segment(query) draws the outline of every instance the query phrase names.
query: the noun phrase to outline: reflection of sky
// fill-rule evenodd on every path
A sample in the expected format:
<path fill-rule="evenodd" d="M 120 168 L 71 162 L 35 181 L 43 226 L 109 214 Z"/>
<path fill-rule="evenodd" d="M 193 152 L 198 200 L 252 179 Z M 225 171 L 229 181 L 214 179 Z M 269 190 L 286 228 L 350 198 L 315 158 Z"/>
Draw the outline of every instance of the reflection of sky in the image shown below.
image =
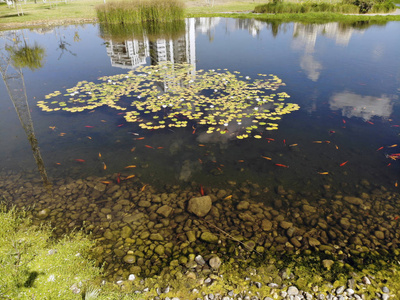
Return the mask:
<path fill-rule="evenodd" d="M 385 119 L 388 119 L 392 113 L 393 109 L 392 99 L 386 95 L 381 95 L 380 97 L 366 96 L 359 95 L 351 92 L 342 92 L 333 95 L 330 100 L 330 110 L 342 110 L 342 115 L 349 118 L 353 117 L 357 117 L 361 118 L 365 121 L 371 120 L 374 117 L 381 117 Z"/>

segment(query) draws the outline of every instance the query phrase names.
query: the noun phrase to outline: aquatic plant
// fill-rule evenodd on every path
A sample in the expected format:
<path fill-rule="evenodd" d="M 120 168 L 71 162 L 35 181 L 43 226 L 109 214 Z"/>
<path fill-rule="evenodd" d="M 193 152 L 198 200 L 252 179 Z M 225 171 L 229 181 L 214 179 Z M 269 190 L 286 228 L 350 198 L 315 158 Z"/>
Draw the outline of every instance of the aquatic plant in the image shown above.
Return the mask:
<path fill-rule="evenodd" d="M 184 3 L 178 0 L 137 0 L 133 1 L 119 1 L 109 2 L 96 6 L 97 17 L 100 23 L 117 24 L 132 24 L 136 23 L 140 24 L 148 22 L 159 23 L 180 20 L 184 20 Z"/>
<path fill-rule="evenodd" d="M 190 126 L 196 131 L 202 130 L 209 134 L 216 133 L 232 135 L 241 140 L 248 137 L 261 138 L 263 130 L 273 130 L 278 129 L 278 121 L 283 115 L 299 109 L 299 105 L 283 102 L 290 96 L 284 92 L 273 93 L 280 87 L 286 85 L 278 77 L 272 74 L 259 74 L 257 79 L 242 76 L 236 70 L 232 73 L 225 69 L 195 71 L 194 67 L 189 64 L 174 64 L 169 62 L 158 65 L 140 67 L 125 74 L 101 77 L 99 83 L 80 81 L 75 87 L 67 89 L 67 93 L 62 96 L 59 90 L 45 96 L 46 99 L 56 98 L 51 101 L 38 101 L 37 105 L 45 112 L 59 111 L 76 112 L 81 112 L 103 106 L 107 106 L 118 110 L 127 111 L 124 118 L 129 122 L 137 122 L 142 129 L 156 130 L 171 127 L 186 127 Z M 133 98 L 132 102 L 128 105 L 125 100 L 129 98 Z"/>

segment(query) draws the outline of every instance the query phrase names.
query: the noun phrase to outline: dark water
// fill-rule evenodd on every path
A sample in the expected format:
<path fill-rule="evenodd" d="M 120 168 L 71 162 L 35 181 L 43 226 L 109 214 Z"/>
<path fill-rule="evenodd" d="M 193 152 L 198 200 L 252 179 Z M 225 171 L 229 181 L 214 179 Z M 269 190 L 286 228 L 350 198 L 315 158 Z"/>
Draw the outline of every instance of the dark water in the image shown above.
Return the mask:
<path fill-rule="evenodd" d="M 124 176 L 135 174 L 142 182 L 155 185 L 196 183 L 205 186 L 224 186 L 229 181 L 241 182 L 248 180 L 269 188 L 281 184 L 296 191 L 321 189 L 324 184 L 351 190 L 364 179 L 395 190 L 399 176 L 399 162 L 387 156 L 399 152 L 400 117 L 399 110 L 400 78 L 400 22 L 392 22 L 378 26 L 363 24 L 353 26 L 334 23 L 320 25 L 284 24 L 271 24 L 253 20 L 241 20 L 217 18 L 188 19 L 185 34 L 176 40 L 138 40 L 114 41 L 100 38 L 98 25 L 71 26 L 37 30 L 24 30 L 16 32 L 30 45 L 39 45 L 45 49 L 44 66 L 33 71 L 23 67 L 23 73 L 31 119 L 48 175 L 53 180 L 66 177 L 83 178 L 92 175 L 115 179 L 117 172 Z M 287 84 L 278 91 L 286 92 L 292 97 L 286 101 L 300 105 L 300 109 L 282 117 L 278 130 L 264 131 L 260 140 L 252 138 L 240 140 L 231 135 L 209 135 L 198 125 L 194 135 L 192 127 L 149 131 L 139 128 L 138 123 L 127 123 L 120 111 L 107 107 L 77 113 L 61 112 L 43 112 L 36 104 L 48 94 L 74 87 L 81 80 L 98 83 L 98 77 L 126 73 L 139 65 L 156 64 L 164 60 L 193 64 L 197 70 L 224 69 L 254 78 L 259 74 L 275 74 Z M 0 169 L 23 172 L 37 169 L 28 140 L 4 84 L 0 88 Z M 7 40 L 5 32 L 1 41 L 2 49 Z M 137 165 L 135 169 L 124 169 L 129 165 Z M 290 166 L 285 168 L 275 164 Z"/>

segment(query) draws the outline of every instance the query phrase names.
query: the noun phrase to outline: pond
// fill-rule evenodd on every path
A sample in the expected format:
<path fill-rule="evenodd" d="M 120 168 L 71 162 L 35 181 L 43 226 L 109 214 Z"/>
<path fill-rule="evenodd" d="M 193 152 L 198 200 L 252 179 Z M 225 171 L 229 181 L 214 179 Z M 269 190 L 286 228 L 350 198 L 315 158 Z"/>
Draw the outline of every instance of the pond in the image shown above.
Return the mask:
<path fill-rule="evenodd" d="M 97 24 L 4 32 L 1 47 L 18 39 L 23 43 L 44 49 L 42 63 L 31 68 L 22 68 L 22 73 L 6 80 L 10 83 L 10 93 L 15 96 L 14 103 L 10 100 L 5 84 L 0 86 L 0 157 L 2 174 L 1 193 L 17 202 L 21 196 L 25 205 L 40 199 L 42 209 L 49 206 L 55 221 L 64 212 L 69 219 L 66 227 L 71 228 L 88 218 L 90 211 L 83 217 L 76 216 L 84 203 L 93 203 L 86 189 L 95 188 L 94 200 L 99 212 L 99 237 L 110 228 L 109 215 L 118 215 L 107 201 L 113 201 L 123 194 L 127 200 L 140 200 L 140 193 L 178 193 L 177 189 L 184 190 L 187 197 L 221 193 L 215 198 L 235 206 L 243 200 L 253 201 L 277 212 L 273 217 L 293 214 L 289 221 L 297 223 L 294 211 L 303 204 L 315 215 L 317 207 L 325 205 L 332 210 L 322 212 L 322 218 L 329 220 L 329 214 L 343 209 L 343 214 L 335 219 L 339 230 L 346 238 L 356 230 L 340 219 L 344 214 L 353 223 L 358 212 L 369 211 L 356 220 L 368 222 L 394 221 L 400 213 L 396 207 L 400 162 L 400 120 L 399 99 L 400 91 L 399 22 L 389 22 L 382 25 L 330 23 L 326 24 L 268 23 L 252 19 L 198 18 L 185 20 L 185 31 L 171 39 L 136 36 L 122 38 L 103 34 Z M 56 192 L 66 202 L 48 204 L 40 189 L 38 163 L 43 177 L 46 172 L 55 189 L 69 189 L 68 184 L 77 184 L 63 194 Z M 395 244 L 393 233 L 398 223 L 390 223 L 390 228 L 373 228 L 362 236 L 382 240 L 380 233 L 375 238 L 375 231 L 384 232 L 383 242 Z M 186 208 L 177 204 L 183 199 L 181 194 L 176 200 L 174 212 L 181 216 Z M 320 243 L 333 243 L 334 233 L 326 237 L 319 231 Z M 308 230 L 319 222 L 317 213 L 310 222 L 303 221 Z M 118 192 L 118 186 L 124 186 L 116 198 L 105 196 L 104 191 Z M 373 249 L 382 245 L 368 242 L 363 240 L 363 245 Z M 125 193 L 130 185 L 138 192 L 133 196 Z M 152 204 L 143 203 L 135 207 L 141 211 Z M 274 224 L 279 234 L 287 229 Z M 378 194 L 381 207 L 373 207 Z M 253 218 L 242 216 L 241 220 L 246 224 Z M 31 148 L 35 137 L 40 148 Z M 85 200 L 73 202 L 85 193 Z M 22 101 L 25 88 L 28 102 Z M 247 238 L 253 236 L 236 230 Z M 91 181 L 82 189 L 84 180 Z M 263 247 L 272 246 L 263 240 Z M 351 247 L 347 239 L 344 246 Z M 358 197 L 344 200 L 346 196 Z"/>

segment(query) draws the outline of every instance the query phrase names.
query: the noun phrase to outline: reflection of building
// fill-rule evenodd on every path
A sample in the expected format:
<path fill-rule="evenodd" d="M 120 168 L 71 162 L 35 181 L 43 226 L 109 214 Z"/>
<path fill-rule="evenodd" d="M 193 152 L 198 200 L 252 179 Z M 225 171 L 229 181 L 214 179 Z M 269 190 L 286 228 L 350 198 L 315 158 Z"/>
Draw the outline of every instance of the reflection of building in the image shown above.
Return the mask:
<path fill-rule="evenodd" d="M 392 112 L 393 108 L 392 99 L 385 95 L 381 95 L 381 97 L 366 96 L 362 96 L 354 93 L 348 92 L 341 92 L 343 93 L 338 93 L 332 96 L 330 100 L 330 108 L 333 110 L 342 110 L 342 115 L 348 117 L 359 117 L 367 121 L 375 116 L 385 118 L 389 118 Z"/>
<path fill-rule="evenodd" d="M 150 58 L 152 64 L 159 64 L 160 62 L 169 61 L 175 63 L 188 63 L 193 65 L 195 70 L 195 19 L 186 19 L 186 31 L 185 35 L 176 39 L 157 39 L 154 41 L 149 41 L 147 37 L 143 37 L 143 40 L 127 40 L 123 42 L 114 42 L 109 39 L 107 47 L 107 53 L 110 57 L 112 66 L 123 68 L 128 68 L 133 69 L 146 63 L 147 58 Z"/>
<path fill-rule="evenodd" d="M 304 50 L 304 54 L 301 59 L 300 66 L 306 73 L 309 79 L 316 82 L 319 79 L 320 73 L 323 67 L 312 55 L 314 51 L 318 35 L 324 35 L 331 39 L 335 39 L 337 44 L 345 46 L 348 44 L 355 30 L 350 27 L 344 27 L 338 23 L 318 24 L 306 24 L 294 23 L 292 47 L 294 49 Z M 361 32 L 358 29 L 357 32 Z"/>
<path fill-rule="evenodd" d="M 113 42 L 111 39 L 108 43 L 107 48 L 107 53 L 110 57 L 112 66 L 115 67 L 134 69 L 135 68 L 146 63 L 146 59 L 149 55 L 149 43 L 146 37 L 143 41 L 133 40 L 127 40 L 123 42 Z"/>

